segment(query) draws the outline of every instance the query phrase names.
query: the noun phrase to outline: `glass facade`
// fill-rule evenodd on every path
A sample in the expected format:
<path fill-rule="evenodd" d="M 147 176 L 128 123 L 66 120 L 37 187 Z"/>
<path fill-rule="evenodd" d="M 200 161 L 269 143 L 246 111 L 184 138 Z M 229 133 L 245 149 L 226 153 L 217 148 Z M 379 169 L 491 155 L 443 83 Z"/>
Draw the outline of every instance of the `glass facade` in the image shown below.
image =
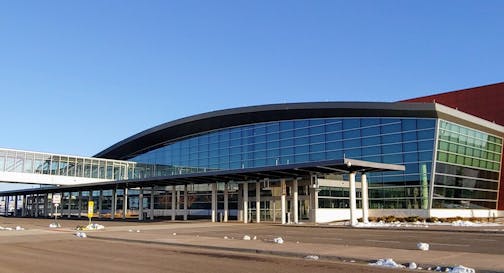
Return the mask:
<path fill-rule="evenodd" d="M 433 208 L 486 208 L 495 209 L 497 205 L 497 198 L 501 165 L 502 147 L 502 138 L 446 121 L 440 119 L 439 126 L 439 138 L 437 146 L 437 158 L 435 179 L 433 195 Z"/>
<path fill-rule="evenodd" d="M 392 118 L 327 118 L 325 119 L 306 119 L 261 123 L 217 130 L 167 144 L 160 148 L 132 158 L 131 161 L 137 162 L 133 175 L 134 178 L 140 178 L 217 170 L 224 170 L 281 165 L 334 159 L 351 158 L 383 163 L 404 164 L 407 170 L 402 172 L 373 173 L 368 176 L 371 208 L 421 208 L 423 188 L 430 183 L 436 123 L 436 119 Z M 337 206 L 331 203 L 327 206 Z"/>
<path fill-rule="evenodd" d="M 100 179 L 119 180 L 126 179 L 129 174 L 134 168 L 135 163 L 127 161 L 112 160 L 96 158 L 76 157 L 45 153 L 41 153 L 4 149 L 0 149 L 0 172 L 15 172 L 54 175 L 79 177 Z"/>

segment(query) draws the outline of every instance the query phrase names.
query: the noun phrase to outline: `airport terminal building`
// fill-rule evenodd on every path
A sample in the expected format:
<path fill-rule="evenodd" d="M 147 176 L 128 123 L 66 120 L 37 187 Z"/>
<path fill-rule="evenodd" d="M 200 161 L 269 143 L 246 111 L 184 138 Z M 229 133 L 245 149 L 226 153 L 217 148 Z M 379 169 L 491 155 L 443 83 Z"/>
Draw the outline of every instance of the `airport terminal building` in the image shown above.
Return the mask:
<path fill-rule="evenodd" d="M 497 108 L 504 102 L 504 83 L 393 103 L 348 102 L 288 103 L 236 108 L 205 113 L 165 123 L 132 136 L 91 157 L 80 157 L 0 149 L 0 181 L 43 184 L 41 188 L 0 192 L 3 214 L 28 217 L 48 217 L 56 213 L 53 203 L 54 196 L 60 196 L 58 215 L 65 217 L 86 216 L 88 201 L 94 201 L 95 216 L 105 218 L 136 218 L 143 220 L 165 217 L 176 219 L 207 218 L 216 221 L 238 220 L 245 222 L 266 221 L 284 223 L 312 222 L 323 223 L 349 219 L 354 223 L 361 217 L 389 215 L 432 217 L 501 217 L 504 206 L 501 178 L 504 119 Z M 491 99 L 491 103 L 474 106 Z"/>

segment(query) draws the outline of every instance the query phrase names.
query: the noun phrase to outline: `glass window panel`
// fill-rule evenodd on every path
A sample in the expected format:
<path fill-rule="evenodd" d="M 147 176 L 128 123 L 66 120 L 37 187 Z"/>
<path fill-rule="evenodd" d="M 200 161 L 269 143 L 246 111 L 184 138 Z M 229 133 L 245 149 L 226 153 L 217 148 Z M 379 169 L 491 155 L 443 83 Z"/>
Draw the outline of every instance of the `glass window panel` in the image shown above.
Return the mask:
<path fill-rule="evenodd" d="M 347 129 L 358 128 L 360 127 L 360 119 L 344 119 L 343 122 L 343 129 Z"/>
<path fill-rule="evenodd" d="M 374 137 L 368 137 L 362 138 L 362 145 L 365 146 L 377 145 L 381 143 L 381 139 L 380 136 L 376 136 Z"/>
<path fill-rule="evenodd" d="M 416 120 L 414 119 L 405 119 L 403 120 L 402 121 L 402 129 L 405 131 L 416 130 L 417 128 L 416 124 Z"/>

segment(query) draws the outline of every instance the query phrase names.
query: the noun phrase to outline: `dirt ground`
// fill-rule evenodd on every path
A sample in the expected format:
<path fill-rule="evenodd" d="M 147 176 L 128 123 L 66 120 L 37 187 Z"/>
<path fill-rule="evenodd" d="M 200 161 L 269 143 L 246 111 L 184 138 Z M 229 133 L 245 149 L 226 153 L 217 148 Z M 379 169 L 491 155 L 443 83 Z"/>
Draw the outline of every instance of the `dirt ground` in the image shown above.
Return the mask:
<path fill-rule="evenodd" d="M 0 226 L 7 227 L 21 226 L 27 230 L 21 232 L 13 231 L 0 231 L 0 272 L 145 272 L 220 272 L 224 273 L 247 272 L 282 272 L 297 273 L 350 272 L 363 273 L 398 272 L 397 270 L 376 267 L 348 262 L 344 263 L 333 261 L 314 261 L 297 258 L 292 258 L 222 251 L 215 251 L 202 248 L 189 248 L 141 243 L 104 241 L 91 238 L 78 238 L 74 235 L 75 231 L 68 229 L 57 230 L 48 228 L 48 224 L 53 221 L 45 219 L 0 218 Z M 143 225 L 133 222 L 100 222 L 108 227 L 134 227 Z M 63 225 L 67 227 L 86 224 L 86 220 L 78 221 L 62 221 Z"/>

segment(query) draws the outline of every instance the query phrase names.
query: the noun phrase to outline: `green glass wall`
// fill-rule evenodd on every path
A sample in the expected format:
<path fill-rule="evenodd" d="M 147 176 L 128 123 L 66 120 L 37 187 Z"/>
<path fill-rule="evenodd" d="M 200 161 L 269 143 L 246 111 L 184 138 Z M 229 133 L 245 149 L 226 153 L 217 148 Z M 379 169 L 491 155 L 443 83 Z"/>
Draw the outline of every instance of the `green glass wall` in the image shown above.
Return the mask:
<path fill-rule="evenodd" d="M 497 136 L 493 135 L 446 121 L 440 119 L 439 124 L 439 131 L 437 149 L 435 181 L 433 191 L 433 197 L 432 208 L 471 208 L 475 209 L 482 208 L 496 209 L 502 151 L 502 138 Z"/>

